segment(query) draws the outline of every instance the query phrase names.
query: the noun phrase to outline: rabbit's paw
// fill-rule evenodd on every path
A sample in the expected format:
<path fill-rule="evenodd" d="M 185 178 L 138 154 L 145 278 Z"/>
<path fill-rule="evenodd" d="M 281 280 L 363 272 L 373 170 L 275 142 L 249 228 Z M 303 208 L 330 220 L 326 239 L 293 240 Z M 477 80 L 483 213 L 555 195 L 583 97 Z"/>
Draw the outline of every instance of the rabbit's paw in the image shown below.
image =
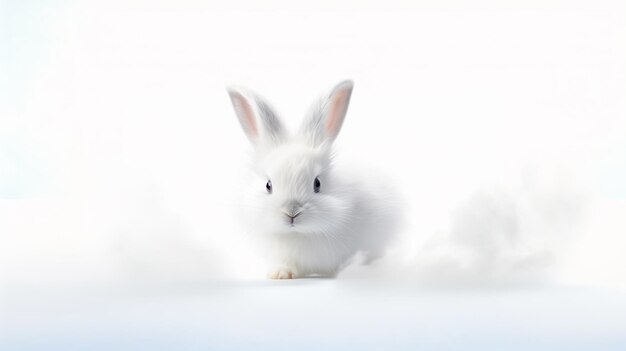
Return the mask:
<path fill-rule="evenodd" d="M 268 272 L 268 278 L 273 279 L 293 279 L 297 278 L 297 274 L 296 270 L 287 266 L 278 266 Z"/>

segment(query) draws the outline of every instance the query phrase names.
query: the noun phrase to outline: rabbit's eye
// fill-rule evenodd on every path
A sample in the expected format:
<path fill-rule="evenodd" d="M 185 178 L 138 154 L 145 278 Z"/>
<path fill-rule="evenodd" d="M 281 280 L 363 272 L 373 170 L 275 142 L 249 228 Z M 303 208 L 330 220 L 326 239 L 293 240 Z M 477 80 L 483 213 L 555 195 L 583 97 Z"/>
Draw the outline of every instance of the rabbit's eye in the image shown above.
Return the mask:
<path fill-rule="evenodd" d="M 268 180 L 268 183 L 267 181 L 266 186 L 267 192 L 271 194 L 272 192 L 272 185 L 271 180 Z"/>
<path fill-rule="evenodd" d="M 321 185 L 320 180 L 316 177 L 314 181 L 314 191 L 315 193 L 319 193 Z"/>

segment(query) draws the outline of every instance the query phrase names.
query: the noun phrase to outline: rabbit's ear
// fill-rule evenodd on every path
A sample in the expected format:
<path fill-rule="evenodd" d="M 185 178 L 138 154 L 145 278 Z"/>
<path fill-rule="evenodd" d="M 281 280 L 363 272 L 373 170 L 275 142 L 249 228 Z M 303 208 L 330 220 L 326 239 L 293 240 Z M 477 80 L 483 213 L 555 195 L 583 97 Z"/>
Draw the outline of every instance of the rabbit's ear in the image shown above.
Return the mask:
<path fill-rule="evenodd" d="M 305 121 L 301 129 L 301 133 L 308 137 L 315 146 L 319 145 L 323 143 L 330 143 L 336 138 L 341 128 L 346 115 L 353 87 L 353 81 L 347 80 L 336 85 L 329 95 L 321 100 L 319 104 L 314 107 Z"/>
<path fill-rule="evenodd" d="M 256 95 L 241 88 L 229 87 L 227 89 L 235 111 L 243 130 L 248 138 L 254 145 L 258 145 L 262 141 L 276 144 L 284 140 L 285 136 L 285 132 L 284 127 L 271 107 L 262 99 Z"/>

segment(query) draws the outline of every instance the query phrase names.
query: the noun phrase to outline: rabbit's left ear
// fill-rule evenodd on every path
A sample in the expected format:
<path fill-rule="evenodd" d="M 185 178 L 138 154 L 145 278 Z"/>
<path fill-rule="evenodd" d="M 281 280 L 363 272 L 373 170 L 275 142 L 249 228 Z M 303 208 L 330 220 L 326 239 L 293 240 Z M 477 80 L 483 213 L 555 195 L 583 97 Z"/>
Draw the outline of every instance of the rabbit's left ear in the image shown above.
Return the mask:
<path fill-rule="evenodd" d="M 257 146 L 262 143 L 277 144 L 285 139 L 285 131 L 281 122 L 274 110 L 258 95 L 242 88 L 232 87 L 227 88 L 234 109 L 244 132 L 253 145 Z"/>
<path fill-rule="evenodd" d="M 314 107 L 309 116 L 305 121 L 301 129 L 301 133 L 310 138 L 314 145 L 318 145 L 326 142 L 330 142 L 334 141 L 340 131 L 347 112 L 353 88 L 353 81 L 347 80 L 336 85 L 328 96 L 322 99 L 321 103 Z"/>

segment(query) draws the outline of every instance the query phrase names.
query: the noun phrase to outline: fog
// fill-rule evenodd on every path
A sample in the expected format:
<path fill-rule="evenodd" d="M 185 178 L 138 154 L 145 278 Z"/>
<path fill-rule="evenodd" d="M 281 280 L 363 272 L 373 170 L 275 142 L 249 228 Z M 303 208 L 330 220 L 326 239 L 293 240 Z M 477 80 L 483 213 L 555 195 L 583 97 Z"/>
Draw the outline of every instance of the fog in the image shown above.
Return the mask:
<path fill-rule="evenodd" d="M 102 5 L 52 2 L 35 6 L 5 3 L 2 42 L 4 48 L 0 140 L 1 249 L 3 282 L 82 281 L 132 279 L 256 279 L 255 253 L 237 223 L 236 204 L 249 146 L 231 109 L 224 87 L 235 82 L 257 90 L 275 106 L 289 125 L 298 124 L 310 103 L 341 79 L 354 78 L 356 85 L 346 124 L 337 142 L 338 162 L 376 167 L 388 175 L 407 200 L 407 223 L 401 243 L 372 272 L 391 266 L 422 283 L 437 281 L 471 283 L 560 281 L 622 285 L 624 260 L 616 248 L 625 248 L 623 219 L 604 217 L 622 207 L 626 194 L 622 176 L 626 174 L 626 113 L 624 71 L 626 26 L 617 12 L 520 10 L 501 9 L 463 12 L 428 10 L 412 12 L 240 12 L 192 3 L 175 7 L 139 3 Z M 572 258 L 586 241 L 595 243 L 584 251 L 585 269 Z M 369 24 L 374 21 L 385 24 L 385 31 Z"/>

